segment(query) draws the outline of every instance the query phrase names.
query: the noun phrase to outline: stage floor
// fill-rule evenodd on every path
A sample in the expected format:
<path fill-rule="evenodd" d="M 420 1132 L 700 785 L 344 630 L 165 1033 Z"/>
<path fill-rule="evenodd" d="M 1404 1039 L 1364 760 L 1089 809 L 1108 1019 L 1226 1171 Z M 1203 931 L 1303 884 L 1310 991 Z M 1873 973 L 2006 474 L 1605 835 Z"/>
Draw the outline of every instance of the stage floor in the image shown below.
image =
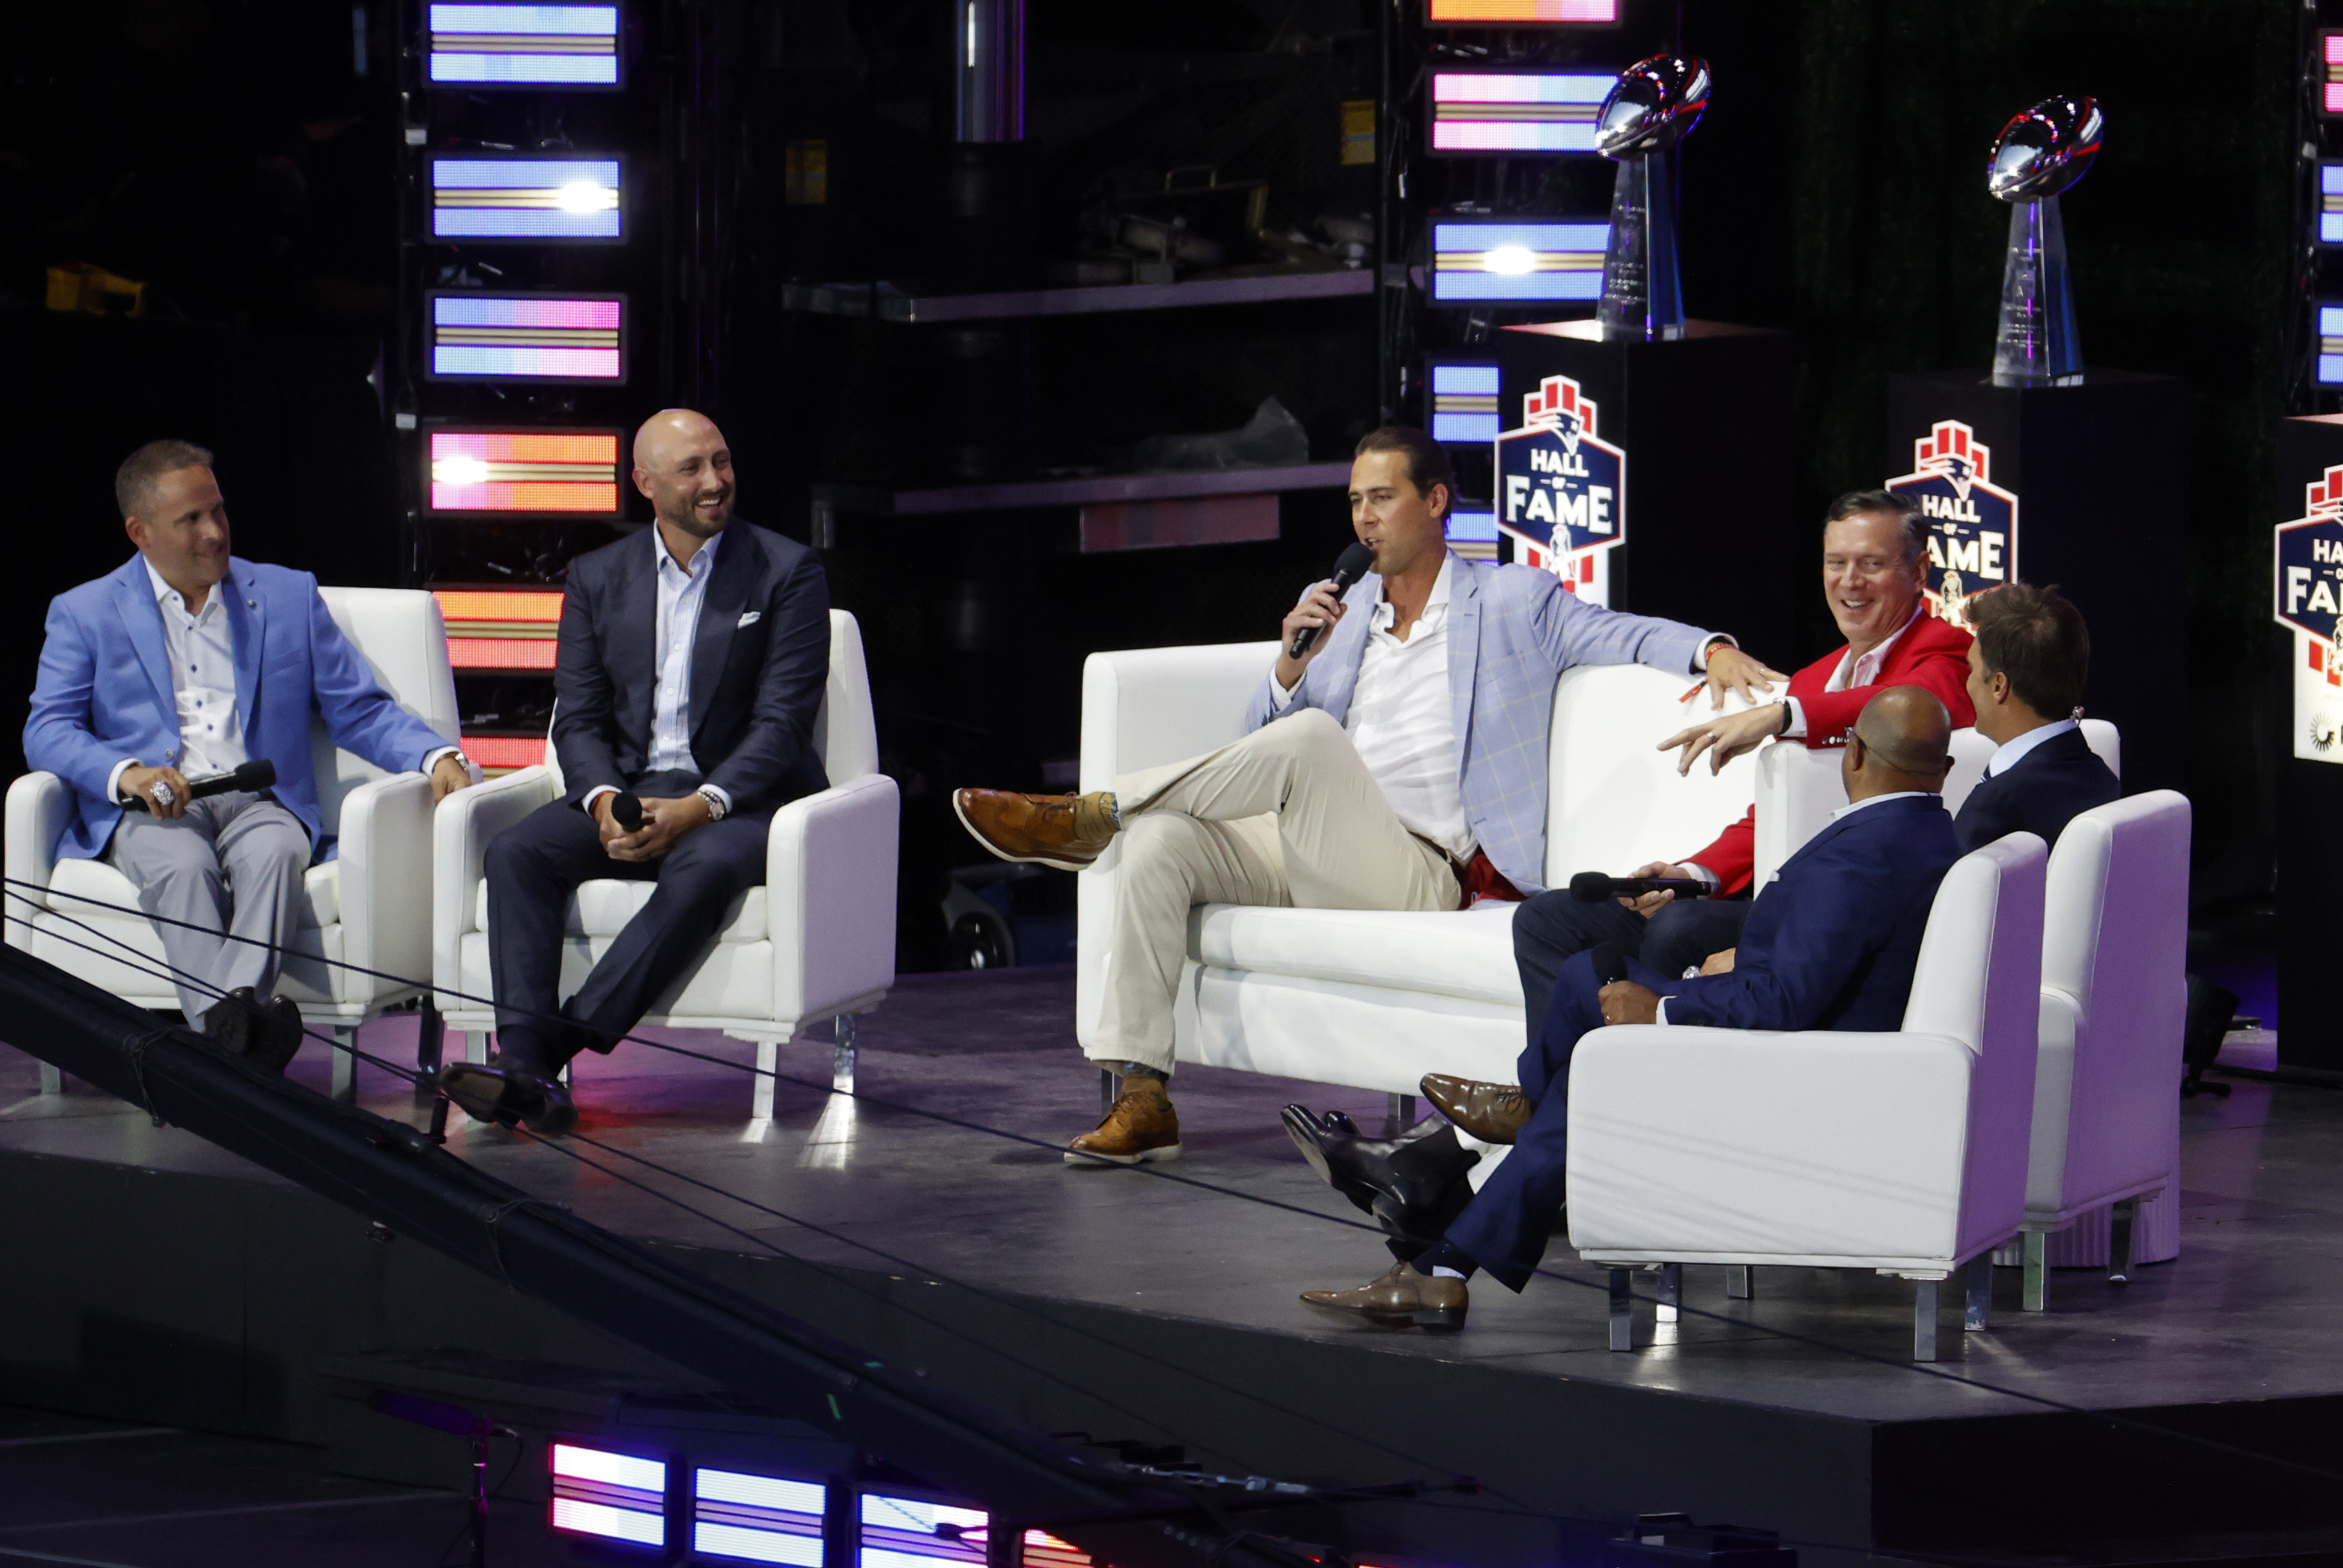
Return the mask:
<path fill-rule="evenodd" d="M 2197 1413 L 2144 1419 L 2321 1463 L 2343 1458 L 2330 1437 L 2314 1455 L 2296 1446 L 2306 1421 L 2331 1432 L 2343 1408 L 2343 1339 L 2334 1329 L 2343 1289 L 2343 1092 L 2249 1082 L 2184 1104 L 2182 1254 L 2121 1289 L 2090 1270 L 2056 1272 L 2048 1313 L 2018 1312 L 2016 1271 L 2000 1270 L 1993 1329 L 1964 1337 L 1946 1317 L 1946 1362 L 1910 1366 L 1910 1285 L 1847 1271 L 1761 1269 L 1755 1301 L 1727 1301 L 1721 1269 L 1686 1270 L 1686 1305 L 1716 1314 L 1659 1326 L 1640 1308 L 1635 1354 L 1608 1352 L 1603 1277 L 1557 1241 L 1547 1265 L 1574 1282 L 1541 1278 L 1520 1296 L 1481 1285 L 1464 1333 L 1439 1339 L 1329 1323 L 1297 1304 L 1300 1289 L 1355 1284 L 1386 1266 L 1379 1239 L 1292 1154 L 1275 1117 L 1290 1100 L 1379 1121 L 1379 1098 L 1206 1069 L 1182 1071 L 1176 1088 L 1187 1158 L 1169 1171 L 1225 1192 L 1133 1171 L 1066 1168 L 1056 1151 L 920 1116 L 930 1111 L 1055 1145 L 1095 1121 L 1099 1081 L 1072 1044 L 1068 970 L 1012 971 L 909 978 L 863 1026 L 860 1089 L 879 1101 L 848 1108 L 815 1088 L 781 1084 L 770 1125 L 750 1124 L 746 1074 L 639 1047 L 583 1061 L 577 1089 L 587 1135 L 806 1222 L 793 1224 L 620 1161 L 613 1169 L 708 1211 L 719 1226 L 526 1139 L 457 1121 L 449 1146 L 487 1171 L 628 1235 L 748 1259 L 769 1248 L 853 1276 L 982 1295 L 1112 1314 L 1157 1344 L 1153 1402 L 1189 1367 L 1223 1391 L 1241 1344 L 1246 1367 L 1334 1366 L 1353 1399 L 1341 1418 L 1423 1473 L 1491 1474 L 1506 1467 L 1502 1430 L 1462 1443 L 1377 1395 L 1440 1385 L 1463 1390 L 1457 1421 L 1568 1391 L 1574 1410 L 1621 1410 L 1620 1395 L 1655 1396 L 1681 1413 L 1743 1412 L 1747 1442 L 1764 1442 L 1764 1419 L 1805 1418 L 1817 1430 L 1946 1432 L 1942 1423 L 2043 1416 L 2029 1394 L 2090 1410 Z M 0 1050 L 0 1156 L 90 1161 L 159 1172 L 287 1185 L 86 1087 L 42 1098 L 28 1058 Z M 406 1085 L 365 1068 L 360 1098 L 382 1115 L 418 1116 Z M 370 1025 L 364 1048 L 402 1062 L 413 1058 L 412 1017 Z M 807 1040 L 784 1050 L 782 1071 L 826 1083 L 829 1045 Z M 2136 1433 L 2127 1442 L 2173 1449 L 2174 1473 L 2228 1468 L 2236 1460 Z M 695 1034 L 675 1040 L 746 1063 L 749 1046 Z M 292 1072 L 323 1091 L 327 1064 L 312 1045 Z M 1855 1489 L 1886 1485 L 1876 1450 Z"/>

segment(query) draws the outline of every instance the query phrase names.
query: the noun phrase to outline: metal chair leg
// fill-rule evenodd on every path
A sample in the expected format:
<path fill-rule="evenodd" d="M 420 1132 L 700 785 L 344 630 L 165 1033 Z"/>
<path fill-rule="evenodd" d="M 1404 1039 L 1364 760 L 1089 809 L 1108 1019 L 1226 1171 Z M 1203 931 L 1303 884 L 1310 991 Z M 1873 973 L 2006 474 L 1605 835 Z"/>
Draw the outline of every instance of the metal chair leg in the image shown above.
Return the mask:
<path fill-rule="evenodd" d="M 1387 1095 L 1386 1136 L 1396 1137 L 1416 1120 L 1416 1098 L 1413 1094 L 1394 1093 Z"/>
<path fill-rule="evenodd" d="M 416 1060 L 418 1072 L 435 1076 L 442 1068 L 445 1031 L 434 998 L 427 995 L 421 999 L 417 1010 L 418 1027 Z"/>
<path fill-rule="evenodd" d="M 352 1028 L 340 1028 L 332 1030 L 336 1047 L 332 1053 L 332 1098 L 340 1104 L 357 1104 L 357 1058 L 355 1054 L 357 1030 Z"/>
<path fill-rule="evenodd" d="M 1940 1282 L 1932 1280 L 1915 1281 L 1914 1362 L 1933 1362 L 1938 1360 L 1937 1322 L 1940 1301 Z"/>
<path fill-rule="evenodd" d="M 1678 1322 L 1682 1291 L 1682 1264 L 1669 1261 L 1659 1266 L 1657 1289 L 1658 1302 L 1656 1318 L 1659 1322 L 1671 1323 Z"/>
<path fill-rule="evenodd" d="M 853 1014 L 840 1014 L 835 1017 L 832 1084 L 833 1091 L 851 1094 L 854 1091 L 858 1046 L 858 1020 Z"/>
<path fill-rule="evenodd" d="M 2023 1273 L 2022 1311 L 2036 1312 L 2046 1311 L 2046 1286 L 2047 1277 L 2046 1251 L 2047 1232 L 2028 1231 L 2023 1233 Z"/>
<path fill-rule="evenodd" d="M 1101 1119 L 1111 1113 L 1115 1101 L 1119 1093 L 1119 1077 L 1111 1069 L 1101 1068 L 1100 1075 L 1100 1108 Z"/>
<path fill-rule="evenodd" d="M 40 1092 L 45 1095 L 61 1095 L 65 1092 L 63 1070 L 52 1063 L 43 1062 L 40 1067 L 39 1076 Z"/>
<path fill-rule="evenodd" d="M 1608 1270 L 1608 1349 L 1613 1352 L 1627 1352 L 1633 1350 L 1633 1299 L 1630 1287 L 1631 1271 L 1624 1267 Z"/>
<path fill-rule="evenodd" d="M 488 1059 L 488 1033 L 484 1030 L 468 1030 L 463 1033 L 463 1059 L 466 1062 L 477 1065 L 485 1064 Z"/>
<path fill-rule="evenodd" d="M 2109 1283 L 2125 1284 L 2130 1282 L 2137 1269 L 2137 1246 L 2138 1199 L 2135 1197 L 2116 1202 L 2111 1216 Z"/>
<path fill-rule="evenodd" d="M 1754 1265 L 1727 1265 L 1726 1270 L 1726 1294 L 1730 1300 L 1754 1300 Z"/>
<path fill-rule="evenodd" d="M 1992 1251 L 1988 1251 L 1973 1259 L 1966 1265 L 1966 1305 L 1963 1329 L 1966 1332 L 1984 1331 L 1990 1326 L 1993 1273 Z"/>
<path fill-rule="evenodd" d="M 752 1120 L 769 1121 L 773 1111 L 779 1045 L 777 1040 L 768 1039 L 756 1041 L 756 1070 L 752 1086 Z"/>

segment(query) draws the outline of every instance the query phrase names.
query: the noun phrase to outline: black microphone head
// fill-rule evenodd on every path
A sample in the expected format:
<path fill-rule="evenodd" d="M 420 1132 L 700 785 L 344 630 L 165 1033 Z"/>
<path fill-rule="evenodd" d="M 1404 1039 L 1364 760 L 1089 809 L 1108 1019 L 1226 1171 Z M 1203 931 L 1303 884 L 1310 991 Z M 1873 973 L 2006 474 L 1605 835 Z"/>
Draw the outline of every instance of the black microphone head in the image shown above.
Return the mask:
<path fill-rule="evenodd" d="M 1613 896 L 1611 878 L 1601 872 L 1586 871 L 1573 875 L 1568 885 L 1572 897 L 1578 901 L 1597 902 Z"/>
<path fill-rule="evenodd" d="M 255 791 L 273 787 L 278 779 L 273 761 L 266 758 L 249 759 L 233 770 L 236 790 Z"/>
<path fill-rule="evenodd" d="M 618 793 L 613 797 L 611 809 L 613 819 L 629 832 L 639 831 L 643 823 L 643 813 L 640 799 L 631 791 Z"/>
<path fill-rule="evenodd" d="M 1597 980 L 1605 985 L 1624 980 L 1627 978 L 1626 961 L 1620 949 L 1612 942 L 1596 943 L 1589 951 Z"/>
<path fill-rule="evenodd" d="M 1353 543 L 1342 551 L 1335 563 L 1333 578 L 1343 587 L 1348 588 L 1373 571 L 1375 563 L 1374 553 L 1363 544 Z"/>

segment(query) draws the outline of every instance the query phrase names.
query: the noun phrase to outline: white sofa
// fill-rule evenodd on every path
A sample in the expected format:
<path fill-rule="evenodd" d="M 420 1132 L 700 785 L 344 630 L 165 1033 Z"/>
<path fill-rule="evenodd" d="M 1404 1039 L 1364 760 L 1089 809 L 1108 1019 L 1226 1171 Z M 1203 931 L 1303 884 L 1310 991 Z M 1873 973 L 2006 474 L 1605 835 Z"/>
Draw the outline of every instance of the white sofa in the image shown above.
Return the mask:
<path fill-rule="evenodd" d="M 1867 1269 L 1916 1280 L 1915 1360 L 1936 1360 L 1938 1282 L 1974 1260 L 1989 1286 L 1989 1252 L 2023 1224 L 2040 990 L 2046 851 L 2038 837 L 2017 833 L 1966 855 L 1947 874 L 1936 897 L 1900 1031 L 1765 1031 L 1679 1026 L 1626 1026 L 1594 1030 L 1579 1044 L 1571 1064 L 1568 1170 L 1570 1239 L 1585 1261 L 1609 1266 L 1765 1263 Z M 1612 1348 L 1627 1349 L 1624 1279 L 1614 1276 Z M 1970 1326 L 1985 1326 L 1974 1276 Z"/>
<path fill-rule="evenodd" d="M 298 1003 L 306 1025 L 330 1030 L 347 1049 L 360 1023 L 423 992 L 430 969 L 430 853 L 432 807 L 429 781 L 417 772 L 389 775 L 330 743 L 321 723 L 313 723 L 312 746 L 322 825 L 339 840 L 337 856 L 307 870 L 296 953 L 286 961 L 278 992 Z M 6 941 L 140 1006 L 176 1011 L 179 1000 L 162 974 L 166 962 L 158 936 L 136 909 L 136 891 L 121 873 L 101 860 L 55 856 L 71 809 L 71 788 L 53 774 L 32 771 L 11 783 L 5 805 L 5 860 L 12 895 L 38 887 L 40 906 L 27 913 L 20 898 L 9 899 Z M 458 739 L 458 716 L 439 606 L 427 591 L 326 587 L 319 590 L 335 622 L 367 660 L 377 680 L 402 707 L 452 743 Z M 339 1099 L 355 1096 L 354 1058 L 346 1048 L 334 1053 L 333 1085 Z M 43 1068 L 44 1089 L 60 1087 L 55 1068 Z"/>
<path fill-rule="evenodd" d="M 649 1026 L 719 1030 L 758 1045 L 751 1116 L 761 1121 L 770 1117 L 779 1046 L 815 1019 L 834 1018 L 833 1084 L 850 1091 L 855 1060 L 855 1015 L 875 1009 L 893 985 L 900 804 L 896 782 L 880 772 L 875 722 L 859 628 L 850 613 L 832 609 L 830 677 L 814 734 L 831 787 L 781 807 L 770 823 L 766 881 L 737 900 L 705 956 L 677 977 L 640 1022 Z M 494 1020 L 484 854 L 492 837 L 564 793 L 549 745 L 546 761 L 449 798 L 437 815 L 432 849 L 431 963 L 438 1006 L 447 1026 L 465 1032 L 467 1059 L 483 1060 Z M 583 882 L 568 910 L 560 990 L 570 995 L 656 887 L 652 881 L 609 879 Z"/>
<path fill-rule="evenodd" d="M 1526 1030 L 1511 942 L 1512 905 L 1443 914 L 1211 906 L 1194 912 L 1175 1013 L 1178 1060 L 1408 1096 L 1427 1071 L 1510 1082 Z M 1589 869 L 1624 874 L 1644 862 L 1688 854 L 1744 812 L 1753 800 L 1757 770 L 1745 759 L 1712 777 L 1704 762 L 1684 779 L 1656 743 L 1709 709 L 1679 701 L 1690 679 L 1634 665 L 1574 668 L 1560 678 L 1552 733 L 1545 881 L 1555 886 Z M 1085 667 L 1080 789 L 1110 789 L 1120 774 L 1209 751 L 1242 737 L 1247 707 L 1275 656 L 1273 642 L 1093 654 Z M 1078 879 L 1077 1037 L 1088 1046 L 1098 1025 L 1119 848 Z"/>

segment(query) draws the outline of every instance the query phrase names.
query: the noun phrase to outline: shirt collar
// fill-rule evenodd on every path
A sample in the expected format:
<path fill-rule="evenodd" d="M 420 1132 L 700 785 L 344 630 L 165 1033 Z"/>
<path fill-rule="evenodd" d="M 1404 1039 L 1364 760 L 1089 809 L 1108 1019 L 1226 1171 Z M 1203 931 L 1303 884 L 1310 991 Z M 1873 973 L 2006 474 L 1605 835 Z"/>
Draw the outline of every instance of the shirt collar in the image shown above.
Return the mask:
<path fill-rule="evenodd" d="M 175 604 L 186 614 L 184 598 L 163 578 L 142 551 L 140 558 L 158 604 L 166 603 Z M 206 597 L 203 611 L 195 612 L 193 618 L 199 619 L 221 600 L 221 585 L 216 584 Z"/>
<path fill-rule="evenodd" d="M 2069 718 L 2036 727 L 2002 744 L 1988 761 L 1986 770 L 1986 777 L 1996 777 L 2008 771 L 2038 746 L 2058 736 L 2080 729 L 2077 721 Z"/>
<path fill-rule="evenodd" d="M 1841 808 L 1832 813 L 1831 820 L 1835 821 L 1868 807 L 1887 801 L 1907 799 L 1926 799 L 1933 797 L 1934 791 L 1908 790 L 1885 793 L 1874 796 Z"/>
<path fill-rule="evenodd" d="M 1858 658 L 1851 658 L 1850 666 L 1863 658 L 1873 658 L 1884 661 L 1885 657 L 1894 645 L 1926 612 L 1926 600 L 1917 602 L 1911 616 L 1895 633 Z"/>
<path fill-rule="evenodd" d="M 1443 617 L 1451 598 L 1452 575 L 1457 558 L 1452 550 L 1444 554 L 1443 563 L 1418 621 L 1419 627 L 1431 618 L 1433 608 L 1441 609 Z M 1386 630 L 1395 623 L 1395 609 L 1386 596 L 1378 594 L 1370 625 L 1373 630 Z"/>
<path fill-rule="evenodd" d="M 692 567 L 687 568 L 675 559 L 656 523 L 649 529 L 652 537 L 657 566 L 661 572 L 673 568 L 687 583 L 701 578 L 709 567 L 712 566 L 714 555 L 723 537 L 722 530 L 704 540 L 694 556 Z"/>

